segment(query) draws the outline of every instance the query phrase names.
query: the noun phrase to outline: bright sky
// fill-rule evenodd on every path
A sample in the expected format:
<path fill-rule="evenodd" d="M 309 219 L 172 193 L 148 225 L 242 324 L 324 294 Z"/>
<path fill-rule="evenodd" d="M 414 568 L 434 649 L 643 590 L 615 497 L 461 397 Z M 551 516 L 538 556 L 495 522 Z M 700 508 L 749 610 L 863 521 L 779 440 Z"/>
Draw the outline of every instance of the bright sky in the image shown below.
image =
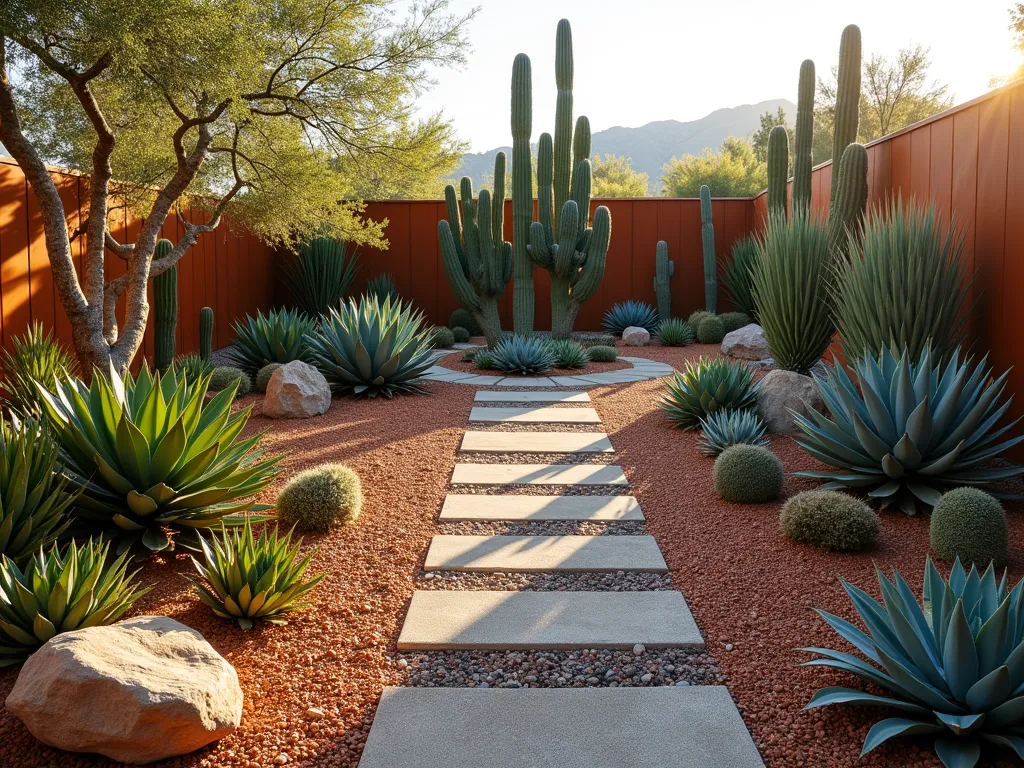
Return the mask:
<path fill-rule="evenodd" d="M 865 57 L 874 51 L 892 57 L 901 47 L 920 43 L 931 48 L 933 78 L 948 84 L 957 104 L 986 92 L 990 77 L 1012 72 L 1021 60 L 1008 29 L 1010 0 L 858 0 L 855 11 L 832 0 L 700 0 L 452 0 L 452 11 L 464 13 L 478 4 L 482 8 L 468 31 L 473 47 L 465 70 L 438 72 L 438 86 L 421 99 L 420 108 L 427 113 L 443 109 L 455 122 L 460 136 L 479 152 L 510 143 L 510 80 L 513 57 L 521 51 L 531 56 L 533 76 L 534 141 L 541 132 L 554 130 L 554 43 L 557 20 L 565 16 L 572 23 L 575 61 L 574 114 L 588 114 L 594 132 L 614 125 L 635 126 L 662 119 L 693 120 L 719 108 L 779 98 L 795 101 L 799 66 L 804 58 L 814 59 L 819 75 L 836 64 L 841 31 L 848 22 L 861 26 Z"/>

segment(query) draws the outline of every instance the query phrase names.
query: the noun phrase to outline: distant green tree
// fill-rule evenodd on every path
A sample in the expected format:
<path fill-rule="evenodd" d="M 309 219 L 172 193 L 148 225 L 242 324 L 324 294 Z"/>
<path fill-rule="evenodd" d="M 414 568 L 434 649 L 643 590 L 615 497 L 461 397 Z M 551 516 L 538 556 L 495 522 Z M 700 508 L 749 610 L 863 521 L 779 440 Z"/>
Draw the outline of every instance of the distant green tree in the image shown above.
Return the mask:
<path fill-rule="evenodd" d="M 729 137 L 722 144 L 717 154 L 706 148 L 700 155 L 687 155 L 681 158 L 674 158 L 663 167 L 662 184 L 662 195 L 669 197 L 698 197 L 701 184 L 708 184 L 714 197 L 744 197 L 758 193 L 767 186 L 767 167 L 755 157 L 751 144 L 745 138 Z"/>
<path fill-rule="evenodd" d="M 647 195 L 648 185 L 648 174 L 632 170 L 630 157 L 620 157 L 613 154 L 605 154 L 603 159 L 595 154 L 592 160 L 592 176 L 593 182 L 592 193 L 593 197 L 643 197 Z"/>
<path fill-rule="evenodd" d="M 1024 3 L 1016 3 L 1010 10 L 1011 23 L 1007 26 L 1014 36 L 1014 48 L 1024 53 Z M 1008 75 L 996 76 L 990 79 L 989 86 L 994 88 L 1024 77 L 1024 64 L 1021 64 L 1014 72 Z"/>
<path fill-rule="evenodd" d="M 767 151 L 770 132 L 775 127 L 781 125 L 787 127 L 791 152 L 790 158 L 792 166 L 792 148 L 794 144 L 795 134 L 794 128 L 788 126 L 787 117 L 784 108 L 779 106 L 775 115 L 768 110 L 760 116 L 760 127 L 751 135 L 750 142 L 755 156 L 760 163 L 767 163 Z"/>

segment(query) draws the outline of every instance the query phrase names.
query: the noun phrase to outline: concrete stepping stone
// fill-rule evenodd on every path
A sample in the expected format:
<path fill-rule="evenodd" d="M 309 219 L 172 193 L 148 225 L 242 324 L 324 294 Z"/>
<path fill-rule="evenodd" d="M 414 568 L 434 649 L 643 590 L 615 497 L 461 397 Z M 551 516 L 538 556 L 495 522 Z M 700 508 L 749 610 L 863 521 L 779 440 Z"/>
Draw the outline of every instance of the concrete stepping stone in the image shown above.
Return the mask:
<path fill-rule="evenodd" d="M 512 387 L 552 387 L 556 386 L 555 382 L 549 377 L 506 377 L 495 386 Z"/>
<path fill-rule="evenodd" d="M 527 573 L 549 571 L 576 572 L 606 572 L 625 571 L 664 572 L 668 569 L 654 537 L 644 535 L 569 536 L 439 535 L 433 537 L 426 558 L 424 570 L 431 571 L 438 570 L 488 572 L 522 572 Z"/>
<path fill-rule="evenodd" d="M 472 422 L 516 423 L 552 423 L 595 424 L 600 423 L 600 418 L 594 408 L 516 407 L 472 407 L 469 419 Z"/>
<path fill-rule="evenodd" d="M 521 402 L 525 403 L 544 402 L 565 402 L 570 403 L 591 402 L 588 392 L 578 391 L 505 391 L 482 390 L 476 392 L 474 400 L 478 402 Z"/>
<path fill-rule="evenodd" d="M 661 686 L 581 689 L 384 688 L 359 768 L 608 768 L 765 768 L 737 709 L 725 686 Z"/>
<path fill-rule="evenodd" d="M 475 452 L 514 453 L 613 453 L 614 449 L 606 433 L 592 432 L 502 432 L 468 431 L 464 436 L 459 450 Z"/>
<path fill-rule="evenodd" d="M 614 465 L 566 464 L 482 464 L 460 463 L 455 465 L 451 480 L 451 484 L 499 485 L 629 485 L 621 467 Z"/>
<path fill-rule="evenodd" d="M 583 496 L 447 494 L 439 518 L 443 521 L 485 520 L 534 521 L 587 520 L 594 521 L 641 521 L 645 519 L 638 502 L 633 496 Z"/>
<path fill-rule="evenodd" d="M 704 648 L 704 641 L 681 593 L 676 591 L 618 592 L 472 591 L 429 590 L 414 592 L 397 644 L 399 650 L 563 650 L 602 648 L 627 649 L 639 643 L 647 647 Z"/>

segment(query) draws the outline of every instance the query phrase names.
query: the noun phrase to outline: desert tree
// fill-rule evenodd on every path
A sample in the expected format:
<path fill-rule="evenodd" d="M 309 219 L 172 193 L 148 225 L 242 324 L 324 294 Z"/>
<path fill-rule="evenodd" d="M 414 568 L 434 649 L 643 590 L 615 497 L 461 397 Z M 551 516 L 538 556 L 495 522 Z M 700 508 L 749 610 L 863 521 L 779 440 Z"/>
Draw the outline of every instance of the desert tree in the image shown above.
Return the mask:
<path fill-rule="evenodd" d="M 592 158 L 593 197 L 645 197 L 648 193 L 648 174 L 633 169 L 631 158 L 607 153 L 602 157 L 596 154 Z"/>

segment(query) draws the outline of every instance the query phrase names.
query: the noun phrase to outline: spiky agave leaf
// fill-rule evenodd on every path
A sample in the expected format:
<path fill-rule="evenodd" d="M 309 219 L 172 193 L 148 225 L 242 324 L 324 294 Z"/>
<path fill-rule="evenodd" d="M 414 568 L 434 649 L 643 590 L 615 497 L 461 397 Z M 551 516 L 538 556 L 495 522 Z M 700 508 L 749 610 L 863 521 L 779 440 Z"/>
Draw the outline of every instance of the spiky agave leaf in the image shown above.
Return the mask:
<path fill-rule="evenodd" d="M 853 365 L 856 384 L 841 365 L 830 367 L 815 381 L 830 416 L 809 408 L 810 416 L 794 415 L 803 437 L 796 442 L 806 451 L 838 471 L 803 471 L 796 474 L 828 481 L 826 488 L 849 488 L 866 492 L 885 506 L 896 503 L 905 513 L 914 514 L 919 506 L 932 507 L 946 488 L 967 485 L 981 487 L 1024 473 L 1024 466 L 991 466 L 991 460 L 1023 441 L 1024 436 L 1006 437 L 1020 419 L 997 428 L 1013 397 L 1004 400 L 1008 371 L 993 380 L 985 358 L 976 363 L 969 357 L 961 363 L 959 349 L 953 350 L 947 362 L 939 362 L 926 345 L 915 363 L 907 350 L 888 349 L 862 357 Z"/>
<path fill-rule="evenodd" d="M 271 310 L 266 316 L 259 310 L 256 317 L 247 316 L 245 322 L 235 321 L 234 328 L 235 336 L 228 354 L 233 364 L 252 376 L 269 363 L 277 362 L 283 364 L 297 360 L 309 362 L 310 358 L 307 342 L 316 329 L 316 321 L 298 310 Z"/>
<path fill-rule="evenodd" d="M 41 413 L 40 399 L 36 382 L 52 392 L 57 381 L 67 375 L 78 375 L 78 365 L 76 360 L 53 336 L 52 331 L 45 331 L 42 323 L 34 320 L 23 336 L 14 336 L 11 340 L 11 349 L 4 349 L 2 357 L 3 378 L 0 382 L 0 403 L 8 412 L 23 417 L 38 417 Z"/>
<path fill-rule="evenodd" d="M 516 335 L 503 337 L 488 354 L 493 368 L 509 373 L 516 373 L 528 375 L 546 373 L 556 366 L 556 358 L 548 341 L 537 337 Z"/>
<path fill-rule="evenodd" d="M 981 741 L 1013 749 L 1019 758 L 1024 758 L 1024 609 L 1021 600 L 1023 581 L 1008 592 L 1005 572 L 998 581 L 992 564 L 981 575 L 973 565 L 968 574 L 957 559 L 946 581 L 928 557 L 921 604 L 897 570 L 890 579 L 876 569 L 883 602 L 878 602 L 847 581 L 841 581 L 863 624 L 864 629 L 828 612 L 817 610 L 826 623 L 861 654 L 816 647 L 798 649 L 817 656 L 804 666 L 821 666 L 852 673 L 887 691 L 889 695 L 877 695 L 846 687 L 830 687 L 817 690 L 804 709 L 837 704 L 853 704 L 890 707 L 900 715 L 877 722 L 867 734 L 861 756 L 897 735 L 934 735 L 936 752 L 946 768 L 973 768 L 979 759 Z"/>
<path fill-rule="evenodd" d="M 60 383 L 56 396 L 43 391 L 47 422 L 60 445 L 64 469 L 73 488 L 83 489 L 74 506 L 77 524 L 118 536 L 124 546 L 141 543 L 151 550 L 197 546 L 197 531 L 222 523 L 237 524 L 240 511 L 258 510 L 249 499 L 277 478 L 279 457 L 265 458 L 258 445 L 264 433 L 241 438 L 252 407 L 231 411 L 236 387 L 225 389 L 207 401 L 209 373 L 193 381 L 170 372 L 152 375 L 145 366 L 135 378 L 128 374 L 123 380 L 112 367 L 105 375 L 96 370 L 89 386 L 71 377 Z"/>
<path fill-rule="evenodd" d="M 297 256 L 284 272 L 284 278 L 298 307 L 312 317 L 326 316 L 332 309 L 338 306 L 351 286 L 358 268 L 358 259 L 355 251 L 349 252 L 345 242 L 326 237 L 319 237 L 303 243 Z"/>
<path fill-rule="evenodd" d="M 202 582 L 189 578 L 202 601 L 220 617 L 237 621 L 241 629 L 251 629 L 255 621 L 283 624 L 282 614 L 305 609 L 310 604 L 299 599 L 321 580 L 324 574 L 318 574 L 308 581 L 303 581 L 303 575 L 316 549 L 299 559 L 302 540 L 292 543 L 292 532 L 280 537 L 276 525 L 272 532 L 266 527 L 255 538 L 248 519 L 242 528 L 222 529 L 221 535 L 202 541 L 202 562 L 193 557 L 193 562 Z"/>
<path fill-rule="evenodd" d="M 695 339 L 695 332 L 688 322 L 680 318 L 670 318 L 660 322 L 657 327 L 657 337 L 663 346 L 685 346 L 694 343 Z"/>
<path fill-rule="evenodd" d="M 584 368 L 590 360 L 586 348 L 577 341 L 569 339 L 556 339 L 549 342 L 549 347 L 555 359 L 555 367 L 559 368 L 572 369 Z"/>
<path fill-rule="evenodd" d="M 214 368 L 212 362 L 205 360 L 198 354 L 190 354 L 177 357 L 173 362 L 173 368 L 175 373 L 179 378 L 184 377 L 188 380 L 193 381 L 206 374 L 210 373 Z"/>
<path fill-rule="evenodd" d="M 751 369 L 744 364 L 718 357 L 709 360 L 702 358 L 695 363 L 687 361 L 685 370 L 674 374 L 666 383 L 666 392 L 660 406 L 674 426 L 689 430 L 699 427 L 701 419 L 720 410 L 747 410 L 756 406 L 756 390 Z"/>
<path fill-rule="evenodd" d="M 698 439 L 698 448 L 703 455 L 716 456 L 732 445 L 745 444 L 768 446 L 770 442 L 766 434 L 766 426 L 760 416 L 754 410 L 717 410 L 700 421 L 701 435 Z"/>
<path fill-rule="evenodd" d="M 654 332 L 658 324 L 657 310 L 644 302 L 629 300 L 613 305 L 605 314 L 603 320 L 603 328 L 611 334 L 620 335 L 627 327 L 641 327 L 650 332 Z"/>

